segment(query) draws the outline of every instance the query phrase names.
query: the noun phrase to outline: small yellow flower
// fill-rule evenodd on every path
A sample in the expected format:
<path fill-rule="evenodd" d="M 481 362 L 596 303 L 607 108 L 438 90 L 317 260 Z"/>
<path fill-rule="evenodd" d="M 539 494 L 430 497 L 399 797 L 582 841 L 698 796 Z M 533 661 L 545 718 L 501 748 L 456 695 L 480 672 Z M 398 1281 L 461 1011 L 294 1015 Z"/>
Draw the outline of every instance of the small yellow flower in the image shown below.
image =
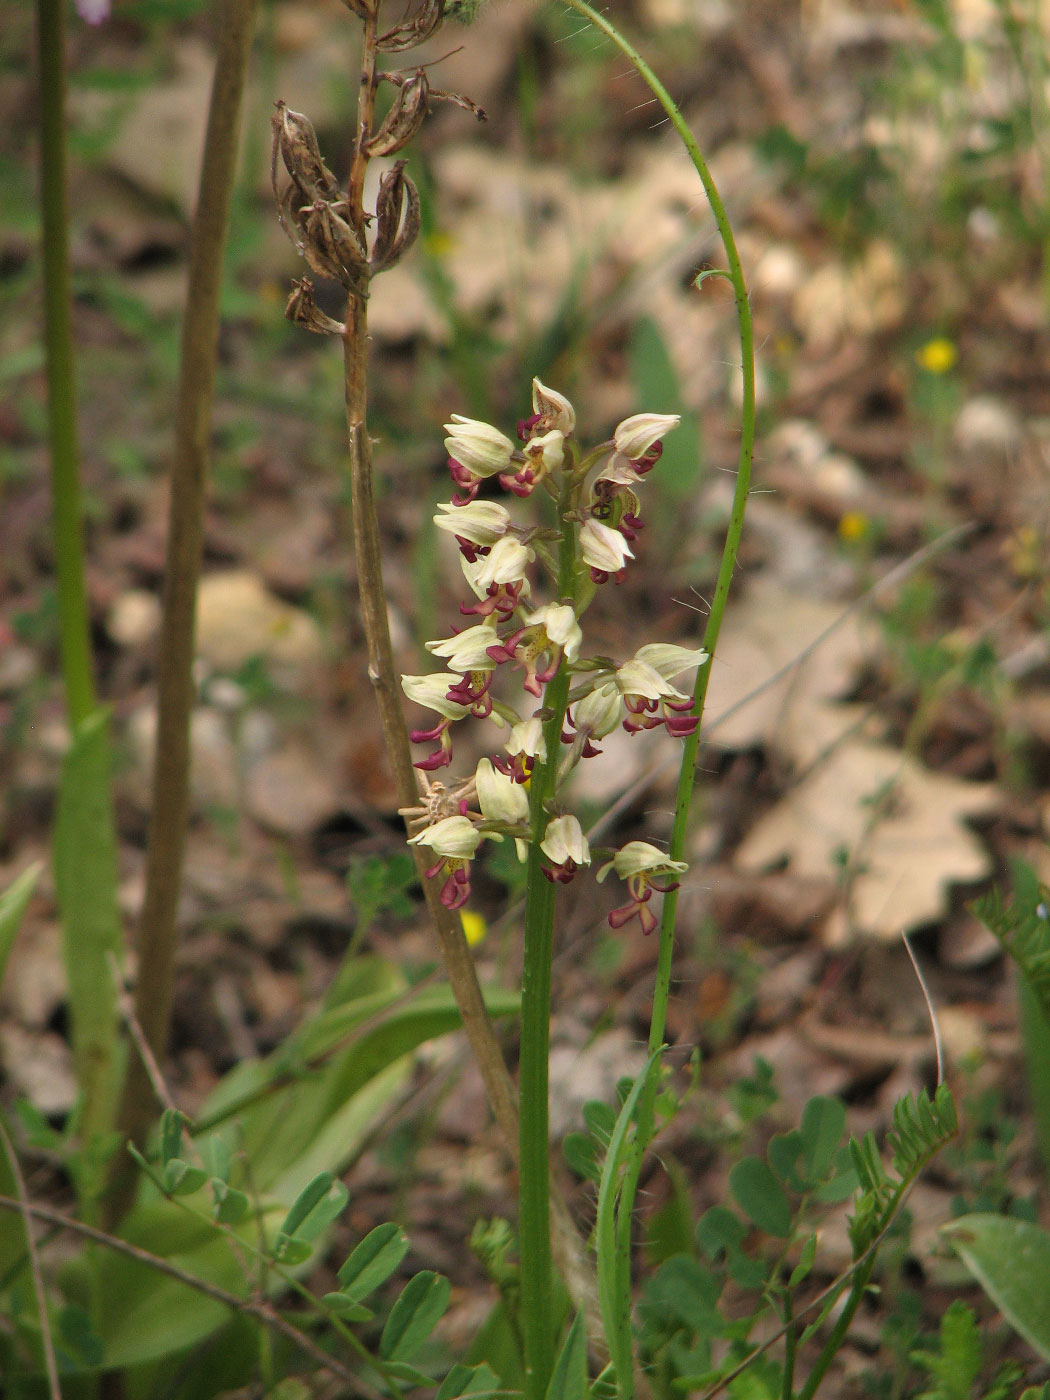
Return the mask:
<path fill-rule="evenodd" d="M 844 542 L 855 543 L 867 538 L 870 532 L 871 524 L 869 517 L 863 511 L 853 510 L 845 513 L 841 518 L 838 525 L 838 535 Z"/>
<path fill-rule="evenodd" d="M 485 940 L 488 931 L 487 923 L 483 915 L 473 911 L 461 910 L 462 927 L 467 944 L 471 947 L 477 946 Z"/>
<path fill-rule="evenodd" d="M 945 337 L 935 337 L 920 347 L 916 354 L 917 361 L 921 368 L 932 374 L 939 375 L 946 374 L 955 366 L 958 356 L 957 348 L 953 341 Z"/>

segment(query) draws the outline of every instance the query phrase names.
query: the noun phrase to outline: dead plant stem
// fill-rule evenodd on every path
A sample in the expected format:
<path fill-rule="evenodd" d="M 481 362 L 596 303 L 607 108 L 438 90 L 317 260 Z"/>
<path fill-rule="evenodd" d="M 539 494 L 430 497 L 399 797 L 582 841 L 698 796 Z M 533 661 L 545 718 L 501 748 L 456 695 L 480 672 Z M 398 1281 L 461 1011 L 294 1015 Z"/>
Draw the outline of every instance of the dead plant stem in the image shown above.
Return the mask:
<path fill-rule="evenodd" d="M 139 967 L 134 1015 L 155 1058 L 165 1052 L 171 1016 L 178 899 L 181 885 L 188 811 L 189 729 L 195 694 L 193 674 L 196 599 L 202 552 L 204 508 L 219 323 L 219 299 L 235 169 L 240 110 L 250 49 L 256 0 L 220 0 L 219 42 L 191 243 L 186 307 L 183 326 L 161 628 L 157 654 L 158 711 L 145 893 L 137 936 Z M 119 1118 L 121 1131 L 140 1145 L 155 1112 L 153 1093 L 141 1056 L 131 1058 Z M 120 1173 L 110 1200 L 108 1218 L 113 1221 L 130 1202 L 136 1178 L 130 1167 Z"/>

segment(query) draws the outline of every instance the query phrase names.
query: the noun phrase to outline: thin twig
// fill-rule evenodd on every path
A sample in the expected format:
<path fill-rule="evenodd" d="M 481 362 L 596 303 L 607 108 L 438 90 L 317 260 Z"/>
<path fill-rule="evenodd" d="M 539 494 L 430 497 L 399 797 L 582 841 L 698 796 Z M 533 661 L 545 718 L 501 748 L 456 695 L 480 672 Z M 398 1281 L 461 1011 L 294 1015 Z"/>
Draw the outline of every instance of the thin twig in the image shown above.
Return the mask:
<path fill-rule="evenodd" d="M 0 1209 L 21 1212 L 87 1239 L 170 1277 L 232 1310 L 255 1318 L 290 1341 L 322 1368 L 354 1387 L 363 1400 L 382 1400 L 380 1393 L 363 1381 L 346 1365 L 325 1353 L 321 1347 L 268 1304 L 241 1298 L 204 1279 L 188 1273 L 168 1260 L 97 1228 L 85 1224 L 51 1209 L 0 1194 Z"/>
<path fill-rule="evenodd" d="M 39 1318 L 41 1342 L 51 1400 L 62 1400 L 62 1396 L 47 1306 L 47 1300 L 39 1258 L 33 1231 L 32 1212 L 24 1179 L 14 1148 L 1 1118 L 0 1121 L 0 1140 L 19 1196 L 15 1206 L 22 1215 L 26 1239 L 26 1246 Z"/>
<path fill-rule="evenodd" d="M 944 1076 L 943 1041 L 936 1012 L 926 980 L 911 944 L 908 934 L 902 930 L 901 936 L 923 995 L 932 1027 L 936 1056 L 936 1080 L 938 1088 L 943 1082 Z"/>

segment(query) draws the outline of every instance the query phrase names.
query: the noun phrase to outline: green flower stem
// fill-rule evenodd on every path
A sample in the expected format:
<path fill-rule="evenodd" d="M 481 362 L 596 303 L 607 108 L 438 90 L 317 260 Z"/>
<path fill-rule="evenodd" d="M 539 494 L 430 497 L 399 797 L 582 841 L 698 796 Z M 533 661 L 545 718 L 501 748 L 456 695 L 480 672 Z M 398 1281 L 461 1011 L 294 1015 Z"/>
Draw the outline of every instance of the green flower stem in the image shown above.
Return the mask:
<path fill-rule="evenodd" d="M 545 690 L 545 708 L 551 712 L 543 727 L 547 759 L 535 765 L 530 785 L 530 828 L 524 939 L 519 1087 L 520 1111 L 519 1195 L 519 1230 L 521 1269 L 521 1306 L 525 1353 L 525 1400 L 543 1400 L 550 1380 L 556 1339 L 553 1309 L 553 1273 L 550 1230 L 549 1067 L 551 977 L 556 886 L 542 873 L 543 855 L 540 849 L 548 817 L 546 806 L 556 791 L 561 734 L 568 702 L 570 676 L 564 664 Z M 572 600 L 575 589 L 576 559 L 575 529 L 566 518 L 571 490 L 570 472 L 565 472 L 559 506 L 562 535 L 559 554 L 558 599 Z"/>
<path fill-rule="evenodd" d="M 741 423 L 736 488 L 715 590 L 703 641 L 709 657 L 698 670 L 694 691 L 694 712 L 702 718 L 713 656 L 722 625 L 742 533 L 749 492 L 755 433 L 754 341 L 748 293 L 729 217 L 702 153 L 678 107 L 648 64 L 607 18 L 582 0 L 567 2 L 613 41 L 648 84 L 680 137 L 701 180 L 725 249 L 736 308 L 741 355 L 742 393 Z M 618 1286 L 629 1297 L 631 1228 L 634 1203 L 644 1155 L 653 1136 L 659 1073 L 655 1065 L 639 1103 L 636 1133 L 625 1176 L 618 1215 Z M 677 893 L 673 891 L 664 897 L 649 1044 L 650 1053 L 663 1045 L 674 945 Z M 683 859 L 700 738 L 699 730 L 684 742 L 669 852 L 670 860 Z M 630 1395 L 633 1382 L 631 1376 L 618 1376 L 621 1396 Z"/>
<path fill-rule="evenodd" d="M 92 713 L 96 705 L 85 582 L 81 484 L 79 478 L 72 317 L 72 288 L 69 255 L 69 205 L 65 132 L 66 92 L 65 0 L 37 0 L 37 28 L 39 67 L 45 330 L 54 533 L 62 668 L 70 728 L 75 728 Z"/>
<path fill-rule="evenodd" d="M 846 1301 L 826 1342 L 805 1383 L 798 1393 L 797 1400 L 811 1400 L 841 1347 L 864 1296 L 875 1264 L 876 1255 L 874 1249 L 867 1260 L 857 1269 Z"/>

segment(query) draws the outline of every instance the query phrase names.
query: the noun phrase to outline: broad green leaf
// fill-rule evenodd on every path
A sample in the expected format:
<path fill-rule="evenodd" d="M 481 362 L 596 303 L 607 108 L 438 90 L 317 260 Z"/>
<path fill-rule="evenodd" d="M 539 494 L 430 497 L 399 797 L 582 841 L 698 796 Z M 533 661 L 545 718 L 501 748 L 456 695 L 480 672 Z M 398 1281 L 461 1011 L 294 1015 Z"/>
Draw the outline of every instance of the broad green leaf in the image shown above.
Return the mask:
<path fill-rule="evenodd" d="M 768 1161 L 778 1179 L 792 1190 L 800 1193 L 805 1190 L 805 1183 L 799 1173 L 798 1167 L 803 1153 L 803 1139 L 799 1130 L 795 1129 L 785 1133 L 776 1135 L 770 1140 L 767 1150 Z"/>
<path fill-rule="evenodd" d="M 747 1233 L 746 1228 L 737 1215 L 726 1206 L 717 1205 L 708 1209 L 696 1224 L 696 1240 L 698 1245 L 710 1259 L 715 1260 L 719 1255 L 740 1245 Z"/>
<path fill-rule="evenodd" d="M 589 1133 L 575 1131 L 566 1135 L 562 1145 L 563 1153 L 567 1164 L 574 1173 L 582 1178 L 598 1181 L 601 1175 L 601 1168 L 598 1162 L 598 1145 Z"/>
<path fill-rule="evenodd" d="M 165 1166 L 173 1159 L 181 1157 L 185 1117 L 176 1109 L 166 1109 L 161 1117 L 160 1140 L 160 1149 L 161 1161 Z"/>
<path fill-rule="evenodd" d="M 603 1146 L 608 1143 L 616 1124 L 617 1111 L 612 1105 L 600 1100 L 593 1100 L 585 1103 L 582 1113 L 588 1132 Z"/>
<path fill-rule="evenodd" d="M 99 1315 L 96 1326 L 105 1348 L 104 1365 L 118 1369 L 162 1359 L 196 1345 L 231 1319 L 231 1312 L 224 1305 L 141 1262 L 109 1251 L 98 1251 L 96 1281 Z M 167 1200 L 137 1206 L 122 1226 L 120 1235 L 133 1245 L 160 1256 L 185 1273 L 210 1282 L 241 1298 L 249 1298 L 253 1285 L 227 1239 L 206 1216 L 202 1218 Z M 257 1243 L 261 1221 L 255 1212 L 234 1229 L 249 1246 Z M 271 1241 L 287 1207 L 267 1207 L 262 1213 L 262 1223 Z M 281 1286 L 274 1275 L 274 1287 Z"/>
<path fill-rule="evenodd" d="M 332 1178 L 331 1173 L 322 1173 L 298 1198 L 278 1235 L 275 1250 L 275 1258 L 284 1264 L 295 1265 L 309 1257 L 313 1243 L 344 1210 L 349 1194 L 344 1184 Z M 326 1190 L 320 1191 L 320 1183 L 326 1183 Z M 294 1234 L 289 1231 L 289 1222 L 294 1226 Z"/>
<path fill-rule="evenodd" d="M 0 897 L 0 989 L 2 987 L 8 959 L 23 916 L 43 868 L 42 862 L 36 862 L 23 871 Z"/>
<path fill-rule="evenodd" d="M 546 1393 L 546 1400 L 583 1400 L 588 1391 L 587 1360 L 587 1338 L 581 1314 L 577 1314 L 565 1338 L 557 1357 Z"/>
<path fill-rule="evenodd" d="M 384 1327 L 380 1341 L 380 1355 L 384 1360 L 407 1361 L 417 1352 L 447 1308 L 451 1289 L 448 1279 L 431 1271 L 422 1271 L 410 1280 L 395 1303 Z"/>
<path fill-rule="evenodd" d="M 302 1263 L 310 1257 L 313 1252 L 313 1244 L 307 1240 L 279 1233 L 275 1241 L 273 1255 L 275 1261 L 290 1268 Z"/>
<path fill-rule="evenodd" d="M 208 1179 L 208 1174 L 202 1169 L 192 1165 L 177 1157 L 173 1157 L 166 1162 L 161 1175 L 164 1191 L 168 1194 L 174 1196 L 188 1195 L 200 1189 Z"/>
<path fill-rule="evenodd" d="M 1009 1323 L 1045 1360 L 1050 1361 L 1050 1232 L 1026 1221 L 990 1214 L 976 1214 L 959 1218 L 942 1227 L 942 1231 Z"/>
<path fill-rule="evenodd" d="M 486 1364 L 471 1366 L 456 1363 L 449 1371 L 438 1390 L 434 1400 L 456 1400 L 460 1397 L 471 1396 L 480 1400 L 484 1397 L 490 1397 L 501 1388 L 499 1379 L 493 1370 Z"/>
<path fill-rule="evenodd" d="M 62 919 L 65 964 L 69 989 L 74 1055 L 83 1108 L 82 1129 L 86 1137 L 112 1127 L 122 1066 L 118 1048 L 121 1044 L 119 1012 L 109 956 L 120 958 L 122 944 L 120 916 L 117 899 L 117 851 L 111 792 L 111 764 L 107 712 L 99 709 L 78 726 L 62 764 L 55 835 L 54 864 L 56 891 Z"/>
<path fill-rule="evenodd" d="M 434 1383 L 433 1378 L 410 1363 L 402 1361 L 387 1361 L 385 1365 L 385 1371 L 391 1378 L 411 1388 L 431 1388 Z"/>
<path fill-rule="evenodd" d="M 321 1301 L 331 1311 L 337 1314 L 344 1320 L 349 1322 L 368 1321 L 375 1315 L 371 1310 L 355 1301 L 354 1297 L 342 1292 L 333 1292 L 324 1294 Z"/>
<path fill-rule="evenodd" d="M 357 1246 L 338 1272 L 338 1278 L 344 1293 L 356 1300 L 365 1298 L 389 1278 L 399 1266 L 409 1249 L 409 1242 L 402 1228 L 390 1221 L 375 1227 Z"/>
<path fill-rule="evenodd" d="M 803 1145 L 804 1172 L 808 1182 L 815 1184 L 823 1178 L 833 1162 L 844 1131 L 846 1114 L 845 1107 L 840 1100 L 826 1096 L 815 1096 L 808 1101 L 803 1111 L 800 1128 Z"/>
<path fill-rule="evenodd" d="M 243 1219 L 248 1214 L 251 1204 L 247 1195 L 239 1190 L 231 1187 L 224 1181 L 218 1178 L 212 1178 L 211 1183 L 214 1200 L 213 1217 L 220 1224 L 235 1224 Z"/>
<path fill-rule="evenodd" d="M 331 1172 L 326 1171 L 317 1175 L 298 1195 L 281 1226 L 280 1233 L 289 1236 L 295 1235 L 303 1223 L 328 1195 L 334 1183 L 334 1178 Z M 346 1197 L 344 1193 L 340 1206 L 345 1205 Z"/>
<path fill-rule="evenodd" d="M 755 1155 L 743 1159 L 732 1168 L 729 1175 L 730 1189 L 739 1206 L 753 1223 L 766 1232 L 780 1238 L 785 1238 L 790 1234 L 792 1214 L 789 1201 L 775 1175 L 767 1163 Z"/>

